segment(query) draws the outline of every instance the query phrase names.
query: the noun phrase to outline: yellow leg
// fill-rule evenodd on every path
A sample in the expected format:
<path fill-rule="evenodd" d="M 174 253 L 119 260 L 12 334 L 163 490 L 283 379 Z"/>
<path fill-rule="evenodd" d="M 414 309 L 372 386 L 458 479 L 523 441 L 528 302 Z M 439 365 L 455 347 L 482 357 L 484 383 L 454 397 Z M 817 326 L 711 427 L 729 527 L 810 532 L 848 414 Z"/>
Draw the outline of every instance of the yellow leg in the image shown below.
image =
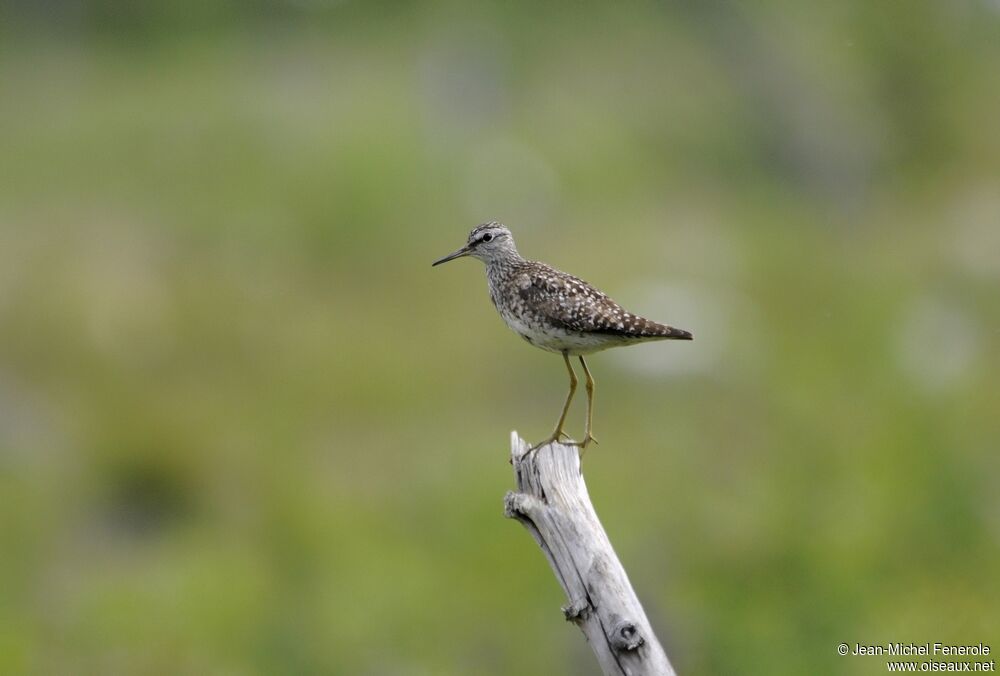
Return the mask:
<path fill-rule="evenodd" d="M 588 397 L 586 417 L 585 436 L 581 446 L 581 453 L 591 441 L 598 443 L 592 434 L 592 421 L 593 403 L 595 388 L 595 383 L 591 373 L 582 355 L 578 357 L 585 373 L 586 379 L 585 385 Z"/>
<path fill-rule="evenodd" d="M 563 356 L 570 379 L 570 386 L 569 391 L 562 409 L 560 417 L 554 431 L 550 437 L 532 448 L 534 450 L 550 443 L 559 441 L 560 437 L 564 435 L 563 428 L 564 423 L 573 397 L 578 383 L 577 377 L 572 367 L 567 354 L 563 352 Z"/>

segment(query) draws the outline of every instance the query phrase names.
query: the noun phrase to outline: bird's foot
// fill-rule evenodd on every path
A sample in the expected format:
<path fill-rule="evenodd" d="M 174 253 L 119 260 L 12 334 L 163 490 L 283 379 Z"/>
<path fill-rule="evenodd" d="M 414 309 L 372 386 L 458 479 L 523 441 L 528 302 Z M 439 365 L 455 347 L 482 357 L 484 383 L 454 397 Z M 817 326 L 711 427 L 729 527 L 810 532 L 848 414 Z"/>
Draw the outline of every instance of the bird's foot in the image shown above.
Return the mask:
<path fill-rule="evenodd" d="M 529 448 L 525 455 L 532 453 L 545 446 L 558 441 L 558 437 L 551 437 L 534 445 Z"/>
<path fill-rule="evenodd" d="M 558 431 L 548 438 L 529 448 L 527 453 L 533 452 L 544 446 L 554 443 L 563 443 L 566 445 L 578 445 L 578 443 L 573 441 L 568 434 L 561 430 Z M 564 437 L 566 441 L 561 441 Z"/>
<path fill-rule="evenodd" d="M 598 440 L 589 433 L 586 434 L 583 440 L 579 442 L 573 441 L 567 442 L 567 445 L 579 447 L 579 449 L 581 459 L 586 449 L 591 442 L 599 444 Z"/>

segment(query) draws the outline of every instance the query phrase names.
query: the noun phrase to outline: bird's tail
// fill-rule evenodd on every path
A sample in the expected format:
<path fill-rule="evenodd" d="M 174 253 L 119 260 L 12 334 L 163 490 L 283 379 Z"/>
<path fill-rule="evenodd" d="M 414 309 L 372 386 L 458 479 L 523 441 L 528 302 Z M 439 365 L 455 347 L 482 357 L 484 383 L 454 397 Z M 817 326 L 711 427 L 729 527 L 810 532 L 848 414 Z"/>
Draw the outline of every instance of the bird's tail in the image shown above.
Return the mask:
<path fill-rule="evenodd" d="M 693 340 L 693 334 L 688 331 L 648 320 L 643 320 L 643 322 L 635 327 L 637 335 L 641 337 L 686 340 Z"/>

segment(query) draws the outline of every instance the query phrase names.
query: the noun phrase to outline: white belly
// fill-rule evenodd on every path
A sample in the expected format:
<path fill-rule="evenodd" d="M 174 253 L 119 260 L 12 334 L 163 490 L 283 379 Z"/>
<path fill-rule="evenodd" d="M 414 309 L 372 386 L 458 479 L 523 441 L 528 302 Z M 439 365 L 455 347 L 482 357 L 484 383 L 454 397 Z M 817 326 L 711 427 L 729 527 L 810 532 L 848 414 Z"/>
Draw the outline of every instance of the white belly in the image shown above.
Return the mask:
<path fill-rule="evenodd" d="M 508 327 L 531 344 L 541 349 L 557 353 L 566 352 L 571 355 L 589 354 L 628 342 L 615 336 L 596 335 L 562 330 L 549 326 L 529 325 L 516 316 L 504 314 L 503 318 Z"/>

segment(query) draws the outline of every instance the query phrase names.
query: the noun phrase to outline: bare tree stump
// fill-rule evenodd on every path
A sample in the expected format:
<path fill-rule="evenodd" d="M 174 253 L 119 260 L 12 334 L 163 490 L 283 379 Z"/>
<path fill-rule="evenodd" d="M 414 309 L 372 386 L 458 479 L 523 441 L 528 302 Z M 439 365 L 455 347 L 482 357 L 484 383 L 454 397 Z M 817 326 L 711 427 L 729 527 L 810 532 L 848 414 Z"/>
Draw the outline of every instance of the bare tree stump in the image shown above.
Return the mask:
<path fill-rule="evenodd" d="M 655 635 L 591 503 L 581 470 L 577 447 L 553 443 L 528 454 L 529 444 L 512 431 L 511 452 L 518 492 L 508 492 L 505 498 L 505 515 L 521 522 L 541 547 L 569 601 L 562 609 L 566 619 L 581 627 L 606 676 L 674 676 L 675 672 Z"/>

